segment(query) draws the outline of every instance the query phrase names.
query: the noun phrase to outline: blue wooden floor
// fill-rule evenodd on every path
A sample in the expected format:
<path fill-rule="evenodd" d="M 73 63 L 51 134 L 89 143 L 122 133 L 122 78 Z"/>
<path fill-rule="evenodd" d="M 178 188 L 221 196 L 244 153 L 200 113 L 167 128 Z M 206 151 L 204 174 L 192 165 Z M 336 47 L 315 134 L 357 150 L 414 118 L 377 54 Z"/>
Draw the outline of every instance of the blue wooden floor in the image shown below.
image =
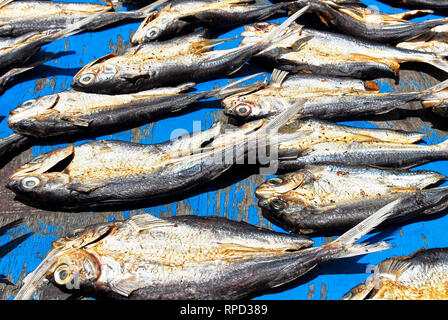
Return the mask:
<path fill-rule="evenodd" d="M 448 246 L 448 238 L 445 233 L 448 228 L 448 216 L 438 215 L 437 217 L 396 227 L 387 228 L 380 233 L 375 233 L 368 236 L 372 241 L 386 240 L 393 244 L 393 248 L 387 251 L 362 257 L 330 262 L 312 271 L 284 291 L 263 295 L 255 299 L 339 299 L 354 286 L 368 277 L 369 267 L 389 257 L 396 255 L 407 255 L 421 248 L 431 248 Z M 95 32 L 77 35 L 46 45 L 43 49 L 49 52 L 65 52 L 62 56 L 17 78 L 0 98 L 0 116 L 8 116 L 8 112 L 24 101 L 69 88 L 71 80 L 78 70 L 89 62 L 129 43 L 130 34 L 136 30 L 140 23 L 134 22 Z M 0 281 L 18 284 L 20 276 L 33 271 L 51 248 L 51 243 L 68 230 L 64 230 L 64 225 L 52 224 L 50 219 L 44 219 L 32 228 L 24 223 L 17 226 L 0 235 Z M 218 191 L 212 191 L 197 195 L 182 201 L 150 208 L 144 208 L 141 212 L 161 216 L 169 214 L 179 214 L 183 209 L 198 215 L 218 215 L 237 220 L 242 220 L 282 232 L 280 228 L 273 226 L 262 217 L 255 201 L 244 209 L 240 205 L 249 195 L 252 200 L 254 195 L 247 192 L 253 192 L 257 185 L 248 179 L 230 186 L 225 196 Z M 219 112 L 217 104 L 210 100 L 210 105 L 204 104 L 204 108 L 180 116 L 167 118 L 141 128 L 141 135 L 132 130 L 102 137 L 96 139 L 115 139 L 146 143 L 162 142 L 171 138 L 174 129 L 183 129 L 189 132 L 206 129 L 212 125 Z M 448 138 L 435 133 L 431 127 L 423 127 L 419 130 L 428 134 L 427 144 L 436 144 Z M 448 176 L 448 162 L 433 162 L 417 168 L 432 169 Z M 228 83 L 227 78 L 199 84 L 195 87 L 198 91 L 209 90 L 217 84 L 221 86 Z M 394 9 L 377 1 L 363 0 L 365 4 L 377 6 L 380 10 L 393 13 L 404 10 Z M 32 154 L 36 156 L 63 145 L 33 147 Z M 0 124 L 0 138 L 6 137 L 12 133 L 4 119 Z M 244 28 L 238 28 L 220 36 L 220 38 L 234 37 L 240 34 Z M 128 212 L 111 214 L 109 220 L 127 218 L 132 214 Z M 96 215 L 91 212 L 73 216 L 80 226 L 87 215 Z M 221 44 L 217 49 L 237 46 L 239 39 Z M 372 123 L 362 122 L 346 122 L 355 126 L 373 127 Z M 386 92 L 391 90 L 386 82 L 378 81 L 382 90 Z M 317 246 L 330 240 L 320 237 L 314 239 Z M 93 0 L 70 0 L 82 2 L 98 2 Z M 418 83 L 423 88 L 428 88 L 428 83 Z M 78 140 L 75 145 L 87 142 Z M 432 15 L 425 19 L 437 18 Z M 405 81 L 402 85 L 408 85 Z M 25 208 L 23 214 L 27 214 Z"/>

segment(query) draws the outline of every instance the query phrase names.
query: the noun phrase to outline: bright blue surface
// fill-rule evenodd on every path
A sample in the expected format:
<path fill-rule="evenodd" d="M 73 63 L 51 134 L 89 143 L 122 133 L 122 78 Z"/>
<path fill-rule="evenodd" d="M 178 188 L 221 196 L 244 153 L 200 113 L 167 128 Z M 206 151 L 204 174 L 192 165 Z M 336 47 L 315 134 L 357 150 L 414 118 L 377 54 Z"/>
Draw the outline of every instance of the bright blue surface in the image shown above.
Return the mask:
<path fill-rule="evenodd" d="M 448 245 L 448 241 L 444 234 L 448 228 L 448 216 L 443 216 L 436 219 L 412 223 L 397 227 L 385 229 L 378 237 L 374 234 L 367 236 L 373 241 L 386 240 L 393 244 L 394 248 L 383 252 L 371 254 L 367 256 L 330 262 L 319 267 L 303 277 L 288 290 L 278 293 L 264 295 L 256 299 L 339 299 L 349 290 L 367 277 L 366 268 L 394 255 L 407 255 L 421 248 L 443 247 Z M 58 52 L 66 50 L 68 54 L 17 78 L 22 82 L 16 81 L 0 98 L 1 111 L 0 116 L 7 116 L 8 112 L 24 101 L 37 97 L 61 91 L 69 87 L 72 78 L 80 68 L 93 60 L 111 52 L 111 46 L 115 46 L 120 39 L 129 42 L 130 30 L 135 31 L 141 22 L 135 22 L 100 31 L 77 35 L 46 45 L 43 49 L 49 52 Z M 8 277 L 15 284 L 24 269 L 28 273 L 34 270 L 51 248 L 51 242 L 55 240 L 54 231 L 60 226 L 46 225 L 42 223 L 37 230 L 30 230 L 23 224 L 0 237 L 0 246 L 31 232 L 36 232 L 8 254 L 0 259 L 0 274 Z M 244 198 L 244 185 L 252 184 L 254 190 L 257 186 L 248 180 L 236 183 L 232 188 L 227 198 L 216 196 L 217 190 L 197 195 L 184 201 L 186 207 L 191 208 L 191 212 L 198 215 L 225 215 L 235 220 L 239 218 L 262 227 L 268 223 L 265 219 L 260 220 L 257 214 L 257 206 L 255 201 L 247 212 L 240 212 L 239 204 Z M 197 129 L 194 125 L 194 121 L 200 121 L 200 130 L 207 129 L 212 125 L 217 111 L 216 104 L 211 102 L 210 106 L 181 116 L 168 118 L 142 128 L 149 131 L 148 138 L 136 141 L 142 143 L 155 143 L 170 139 L 172 130 L 182 128 L 189 132 Z M 142 210 L 148 213 L 158 216 L 170 210 L 175 213 L 177 209 L 177 203 L 172 203 Z M 448 176 L 448 167 L 446 162 L 433 162 L 417 168 L 438 171 Z M 222 86 L 228 83 L 228 79 L 220 79 L 196 85 L 198 91 L 209 90 L 217 84 Z M 436 144 L 447 138 L 434 135 L 430 128 L 422 128 L 421 131 L 429 134 L 429 138 L 424 140 L 429 144 Z M 366 4 L 376 5 L 382 11 L 393 13 L 404 11 L 394 9 L 377 1 L 364 0 Z M 129 132 L 121 132 L 110 136 L 97 137 L 103 139 L 133 140 Z M 55 146 L 36 146 L 32 149 L 35 156 L 64 145 Z M 0 139 L 9 135 L 13 132 L 7 126 L 5 118 L 0 124 Z M 220 36 L 220 38 L 228 38 L 238 36 L 244 28 L 238 28 Z M 220 45 L 217 49 L 235 47 L 240 40 L 233 40 Z M 347 122 L 347 124 L 365 127 L 373 127 L 367 122 Z M 35 84 L 37 80 L 46 82 L 45 87 L 39 91 Z M 326 238 L 315 238 L 316 246 L 323 244 Z M 379 83 L 384 92 L 390 91 L 389 87 L 383 83 Z M 284 232 L 279 228 L 274 226 L 275 231 Z M 76 146 L 87 141 L 77 141 Z M 100 2 L 91 0 L 78 2 Z M 129 212 L 125 212 L 125 218 L 129 216 Z M 110 221 L 117 219 L 111 215 Z M 43 76 L 47 80 L 39 80 Z"/>

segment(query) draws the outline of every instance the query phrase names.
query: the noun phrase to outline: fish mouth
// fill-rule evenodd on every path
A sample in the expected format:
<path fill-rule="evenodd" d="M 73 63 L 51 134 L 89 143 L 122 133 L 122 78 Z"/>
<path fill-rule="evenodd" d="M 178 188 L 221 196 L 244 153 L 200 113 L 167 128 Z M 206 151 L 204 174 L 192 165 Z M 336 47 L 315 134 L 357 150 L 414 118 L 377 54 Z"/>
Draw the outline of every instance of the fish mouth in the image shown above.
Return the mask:
<path fill-rule="evenodd" d="M 19 190 L 18 189 L 19 183 L 18 181 L 14 179 L 15 180 L 9 180 L 6 185 L 5 187 L 10 190 L 15 191 Z"/>
<path fill-rule="evenodd" d="M 271 198 L 275 196 L 276 194 L 276 192 L 269 188 L 264 187 L 260 187 L 255 190 L 256 197 L 259 199 L 266 200 Z"/>

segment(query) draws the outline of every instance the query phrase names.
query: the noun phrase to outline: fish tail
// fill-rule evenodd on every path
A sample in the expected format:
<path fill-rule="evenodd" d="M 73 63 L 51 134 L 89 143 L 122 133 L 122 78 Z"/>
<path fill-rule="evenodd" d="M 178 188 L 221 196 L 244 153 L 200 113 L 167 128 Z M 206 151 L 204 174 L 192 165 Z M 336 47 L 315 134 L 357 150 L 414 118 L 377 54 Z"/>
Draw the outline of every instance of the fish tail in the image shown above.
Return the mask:
<path fill-rule="evenodd" d="M 422 92 L 421 102 L 424 108 L 436 107 L 448 104 L 448 80 L 445 80 L 430 88 Z"/>
<path fill-rule="evenodd" d="M 447 56 L 443 55 L 443 56 L 438 54 L 434 54 L 434 57 L 428 60 L 424 60 L 422 61 L 428 63 L 431 65 L 447 73 L 448 73 L 448 62 L 446 59 Z"/>
<path fill-rule="evenodd" d="M 216 99 L 222 99 L 230 95 L 236 94 L 240 92 L 250 90 L 255 88 L 259 88 L 261 86 L 258 83 L 249 85 L 237 86 L 239 84 L 243 82 L 264 74 L 265 74 L 265 72 L 261 72 L 243 78 L 237 81 L 232 82 L 225 86 L 208 92 L 207 91 L 204 97 L 204 98 L 208 98 L 213 97 Z"/>
<path fill-rule="evenodd" d="M 135 11 L 135 12 L 143 15 L 144 16 L 148 15 L 151 12 L 157 7 L 167 2 L 169 0 L 159 0 L 157 1 L 156 1 Z"/>
<path fill-rule="evenodd" d="M 260 52 L 269 47 L 275 44 L 284 40 L 299 30 L 289 31 L 287 29 L 295 20 L 306 12 L 310 7 L 310 5 L 306 5 L 306 6 L 296 12 L 292 15 L 280 25 L 265 35 L 265 37 L 261 40 L 255 44 L 249 46 L 253 46 L 257 47 L 257 51 Z"/>
<path fill-rule="evenodd" d="M 325 251 L 330 250 L 331 254 L 324 256 L 324 260 L 329 259 L 342 258 L 356 256 L 389 249 L 391 245 L 387 243 L 383 242 L 372 244 L 363 243 L 359 244 L 354 244 L 361 238 L 383 222 L 396 212 L 395 208 L 403 201 L 399 199 L 390 203 L 379 210 L 342 235 L 334 241 L 322 247 Z"/>
<path fill-rule="evenodd" d="M 446 140 L 441 143 L 436 146 L 443 152 L 446 152 L 447 156 L 448 154 L 448 140 Z"/>

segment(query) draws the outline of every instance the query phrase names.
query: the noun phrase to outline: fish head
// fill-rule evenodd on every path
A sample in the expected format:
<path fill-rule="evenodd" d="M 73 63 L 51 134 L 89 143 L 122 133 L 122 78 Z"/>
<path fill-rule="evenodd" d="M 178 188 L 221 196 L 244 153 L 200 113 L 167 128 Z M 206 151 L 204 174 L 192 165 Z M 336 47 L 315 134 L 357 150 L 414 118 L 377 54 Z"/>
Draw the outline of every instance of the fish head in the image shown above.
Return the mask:
<path fill-rule="evenodd" d="M 71 180 L 69 174 L 63 171 L 64 167 L 71 161 L 74 150 L 73 146 L 57 149 L 34 159 L 15 171 L 10 177 L 6 186 L 20 196 L 24 196 L 31 201 L 35 199 L 43 199 L 50 204 L 55 200 L 59 199 L 63 199 L 69 196 L 71 191 L 67 188 Z"/>
<path fill-rule="evenodd" d="M 344 295 L 341 299 L 342 300 L 363 300 L 370 297 L 373 291 L 375 286 L 372 277 L 370 277 L 365 281 L 353 288 Z"/>
<path fill-rule="evenodd" d="M 60 255 L 53 265 L 48 271 L 47 274 L 54 283 L 60 286 L 64 286 L 68 289 L 78 289 L 83 286 L 90 284 L 96 281 L 100 274 L 100 266 L 96 258 L 85 250 L 79 249 L 66 250 L 63 255 Z"/>
<path fill-rule="evenodd" d="M 288 174 L 271 178 L 267 180 L 256 189 L 255 191 L 257 198 L 266 200 L 267 199 L 285 194 L 295 189 L 301 185 L 306 181 L 307 177 L 305 173 L 301 171 Z"/>
<path fill-rule="evenodd" d="M 56 285 L 65 287 L 70 290 L 93 285 L 99 277 L 101 273 L 101 267 L 99 261 L 92 251 L 85 249 L 89 246 L 97 242 L 112 231 L 115 225 L 113 222 L 112 224 L 100 224 L 91 226 L 85 229 L 78 229 L 72 232 L 68 235 L 53 242 L 53 249 L 48 253 L 46 257 L 34 271 L 27 275 L 23 281 L 23 285 L 14 299 L 19 300 L 29 299 L 33 294 L 45 280 L 53 281 Z"/>
<path fill-rule="evenodd" d="M 163 11 L 155 11 L 150 14 L 141 24 L 132 37 L 131 42 L 134 44 L 140 44 L 149 42 L 163 38 L 165 38 L 170 35 L 178 32 L 183 29 L 186 23 L 178 18 L 178 15 L 165 10 Z"/>
<path fill-rule="evenodd" d="M 306 219 L 306 210 L 302 210 L 307 207 L 306 195 L 304 195 L 300 192 L 296 192 L 302 185 L 307 184 L 309 177 L 307 172 L 298 171 L 298 172 L 276 177 L 269 179 L 255 190 L 256 195 L 259 200 L 258 206 L 268 213 L 268 218 L 288 228 L 293 232 L 297 231 L 295 221 L 298 220 Z"/>
<path fill-rule="evenodd" d="M 26 101 L 10 112 L 8 120 L 8 126 L 17 133 L 29 134 L 34 131 L 39 131 L 39 125 L 44 121 L 54 116 L 57 112 L 52 109 L 57 105 L 59 98 L 59 94 L 53 94 L 51 95 L 44 96 Z"/>
<path fill-rule="evenodd" d="M 118 85 L 119 80 L 117 76 L 119 69 L 117 64 L 110 60 L 111 58 L 115 57 L 115 54 L 111 53 L 96 60 L 83 67 L 74 77 L 72 81 L 71 86 L 77 90 L 90 92 L 103 91 L 108 88 L 111 90 Z"/>
<path fill-rule="evenodd" d="M 255 93 L 250 92 L 248 93 L 242 93 L 229 96 L 222 100 L 222 105 L 224 109 L 224 113 L 229 116 L 245 120 L 251 120 L 263 118 L 271 116 L 276 112 L 272 112 L 271 106 L 267 101 L 263 99 L 264 97 Z"/>

